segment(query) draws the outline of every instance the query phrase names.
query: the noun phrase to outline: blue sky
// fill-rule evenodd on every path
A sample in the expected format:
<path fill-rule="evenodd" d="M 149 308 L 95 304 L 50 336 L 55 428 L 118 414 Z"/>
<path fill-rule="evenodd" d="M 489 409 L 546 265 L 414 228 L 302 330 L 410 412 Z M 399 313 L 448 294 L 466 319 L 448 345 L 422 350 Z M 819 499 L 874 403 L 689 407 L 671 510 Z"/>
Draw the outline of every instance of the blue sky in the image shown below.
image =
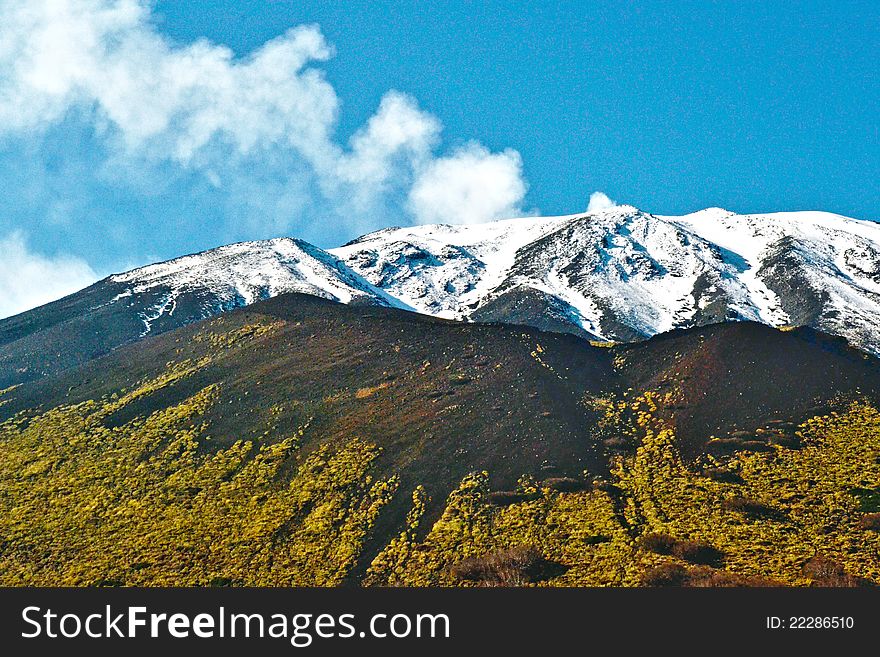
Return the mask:
<path fill-rule="evenodd" d="M 328 247 L 384 225 L 437 221 L 468 222 L 515 214 L 564 214 L 582 211 L 594 190 L 655 213 L 678 214 L 713 205 L 743 212 L 820 209 L 867 219 L 880 219 L 880 88 L 876 63 L 880 40 L 880 6 L 876 2 L 730 3 L 686 2 L 421 2 L 195 1 L 72 0 L 60 9 L 37 0 L 0 0 L 0 252 L 0 316 L 47 300 L 107 273 L 237 240 L 295 235 Z"/>

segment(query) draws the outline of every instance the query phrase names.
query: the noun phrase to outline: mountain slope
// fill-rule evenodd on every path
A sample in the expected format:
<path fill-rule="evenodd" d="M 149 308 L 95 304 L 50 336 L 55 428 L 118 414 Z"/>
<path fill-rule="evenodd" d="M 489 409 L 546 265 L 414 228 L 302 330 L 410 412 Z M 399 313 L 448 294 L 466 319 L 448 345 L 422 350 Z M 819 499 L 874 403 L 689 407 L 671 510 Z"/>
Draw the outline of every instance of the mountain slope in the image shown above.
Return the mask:
<path fill-rule="evenodd" d="M 293 429 L 312 417 L 313 432 L 324 440 L 338 440 L 353 434 L 387 448 L 396 466 L 405 464 L 450 486 L 471 470 L 490 467 L 510 485 L 528 463 L 549 460 L 566 465 L 567 472 L 601 468 L 602 457 L 587 447 L 592 412 L 578 404 L 584 392 L 608 389 L 613 373 L 608 356 L 603 350 L 587 348 L 573 335 L 540 333 L 531 329 L 452 322 L 388 308 L 343 305 L 309 295 L 287 294 L 131 345 L 77 369 L 25 384 L 5 396 L 0 418 L 40 405 L 45 407 L 100 398 L 160 376 L 168 362 L 211 360 L 174 385 L 132 401 L 112 417 L 114 425 L 178 402 L 209 385 L 223 382 L 219 405 L 205 416 L 215 443 L 222 446 L 243 438 L 260 439 L 268 426 L 273 436 Z M 264 335 L 251 327 L 268 325 Z M 451 475 L 439 476 L 448 467 Z"/>
<path fill-rule="evenodd" d="M 347 303 L 399 305 L 323 250 L 299 240 L 278 239 L 264 242 L 240 243 L 150 266 L 107 278 L 80 292 L 58 301 L 0 322 L 0 389 L 80 364 L 125 344 L 284 293 L 298 292 Z"/>
<path fill-rule="evenodd" d="M 558 583 L 634 584 L 658 558 L 634 546 L 636 537 L 675 517 L 674 530 L 712 538 L 730 554 L 732 573 L 773 575 L 797 582 L 797 549 L 781 565 L 752 544 L 768 532 L 811 549 L 819 543 L 853 561 L 845 546 L 871 546 L 870 536 L 856 532 L 856 487 L 873 490 L 880 436 L 870 411 L 854 424 L 818 432 L 846 439 L 846 448 L 772 446 L 757 429 L 801 422 L 832 409 L 846 416 L 850 403 L 880 403 L 880 368 L 876 359 L 812 331 L 780 331 L 750 322 L 683 330 L 631 345 L 599 347 L 575 336 L 518 327 L 454 322 L 384 307 L 345 305 L 303 294 L 287 294 L 131 344 L 77 368 L 23 384 L 0 395 L 0 498 L 13 502 L 0 517 L 5 539 L 0 548 L 0 580 L 4 583 L 241 584 L 456 583 L 453 566 L 466 557 L 522 544 L 537 544 L 557 564 L 541 575 Z M 794 521 L 765 526 L 728 517 L 730 535 L 718 536 L 722 500 L 749 492 L 769 496 L 784 491 Z M 745 430 L 756 434 L 727 463 L 753 488 L 699 477 L 700 456 L 717 438 Z M 818 532 L 813 493 L 849 512 L 845 534 Z M 864 575 L 880 578 L 880 572 L 864 550 L 856 562 Z M 697 505 L 714 519 L 706 528 L 692 519 Z M 696 470 L 684 469 L 677 452 L 696 459 Z M 760 488 L 790 482 L 797 490 Z M 65 500 L 46 509 L 46 498 Z M 784 463 L 790 479 L 777 472 Z"/>
<path fill-rule="evenodd" d="M 816 212 L 738 215 L 715 208 L 680 217 L 655 216 L 625 205 L 593 214 L 507 220 L 472 226 L 425 226 L 387 229 L 366 235 L 342 247 L 325 251 L 299 240 L 285 239 L 237 244 L 116 275 L 61 301 L 0 321 L 0 389 L 74 366 L 127 343 L 287 292 L 305 293 L 341 302 L 395 307 L 442 318 L 526 325 L 603 341 L 636 341 L 671 330 L 729 321 L 755 321 L 773 326 L 802 325 L 843 337 L 859 349 L 880 354 L 880 224 Z"/>
<path fill-rule="evenodd" d="M 627 386 L 637 390 L 655 390 L 669 395 L 669 401 L 662 405 L 659 415 L 675 429 L 679 448 L 685 456 L 692 458 L 705 450 L 710 439 L 745 434 L 752 440 L 762 440 L 755 430 L 783 421 L 799 423 L 835 405 L 839 406 L 862 395 L 875 398 L 880 390 L 880 374 L 877 359 L 847 345 L 845 341 L 807 328 L 781 331 L 753 322 L 736 322 L 668 332 L 647 341 L 613 348 L 616 370 Z"/>

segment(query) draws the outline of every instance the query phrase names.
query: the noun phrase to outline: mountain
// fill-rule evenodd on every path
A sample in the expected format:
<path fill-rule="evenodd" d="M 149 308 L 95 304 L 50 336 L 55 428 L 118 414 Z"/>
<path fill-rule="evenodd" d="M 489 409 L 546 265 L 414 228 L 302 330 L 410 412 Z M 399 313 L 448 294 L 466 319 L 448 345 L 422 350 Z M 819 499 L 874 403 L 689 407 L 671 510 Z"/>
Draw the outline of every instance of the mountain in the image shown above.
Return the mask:
<path fill-rule="evenodd" d="M 474 469 L 491 468 L 505 485 L 512 485 L 528 465 L 549 460 L 576 474 L 584 469 L 601 470 L 603 457 L 588 446 L 587 433 L 596 415 L 578 402 L 587 391 L 598 394 L 612 386 L 613 372 L 607 351 L 588 347 L 572 335 L 541 333 L 532 329 L 453 322 L 387 308 L 343 305 L 309 295 L 286 294 L 125 347 L 80 368 L 25 384 L 5 395 L 0 420 L 39 406 L 47 408 L 103 398 L 161 376 L 167 363 L 211 361 L 179 382 L 133 400 L 114 414 L 112 424 L 119 425 L 136 416 L 172 406 L 212 384 L 222 383 L 221 401 L 202 418 L 210 424 L 213 443 L 225 447 L 240 439 L 264 440 L 267 426 L 273 439 L 311 419 L 311 433 L 317 442 L 343 440 L 353 434 L 386 448 L 393 467 L 409 469 L 448 488 Z M 250 326 L 270 326 L 264 336 L 247 334 Z"/>
<path fill-rule="evenodd" d="M 752 321 L 774 326 L 806 326 L 841 337 L 868 353 L 880 353 L 880 224 L 819 212 L 737 215 L 717 208 L 679 217 L 656 216 L 626 205 L 596 213 L 548 218 L 529 217 L 468 226 L 439 225 L 384 229 L 327 252 L 300 240 L 281 239 L 232 245 L 113 276 L 65 299 L 0 322 L 0 389 L 77 365 L 124 344 L 286 292 L 302 292 L 341 302 L 393 307 L 448 319 L 529 325 L 544 330 L 565 332 L 600 341 L 636 341 L 671 330 L 728 321 Z"/>
<path fill-rule="evenodd" d="M 847 338 L 853 344 L 877 354 L 880 347 L 880 224 L 815 211 L 741 216 L 717 208 L 679 217 L 655 216 L 625 205 L 597 213 L 554 218 L 524 218 L 476 226 L 428 226 L 383 230 L 331 251 L 376 286 L 420 312 L 437 316 L 480 321 L 511 321 L 573 332 L 603 340 L 632 341 L 674 329 L 732 320 L 747 320 L 773 325 L 804 325 Z"/>
<path fill-rule="evenodd" d="M 346 303 L 358 304 L 393 305 L 397 303 L 330 254 L 301 240 L 277 239 L 268 241 L 240 243 L 142 268 L 107 278 L 76 294 L 0 322 L 0 389 L 80 364 L 122 345 L 284 293 L 299 292 Z"/>
<path fill-rule="evenodd" d="M 669 396 L 669 401 L 658 413 L 675 431 L 678 448 L 686 457 L 693 458 L 707 449 L 713 438 L 741 435 L 754 439 L 757 431 L 768 422 L 794 420 L 798 422 L 863 395 L 874 398 L 879 390 L 878 359 L 847 345 L 846 341 L 805 327 L 789 330 L 778 330 L 753 322 L 732 322 L 671 331 L 642 342 L 619 345 L 613 348 L 615 370 L 626 386 L 634 390 L 657 390 Z"/>
<path fill-rule="evenodd" d="M 605 471 L 607 454 L 595 442 L 596 414 L 584 400 L 624 394 L 627 390 L 675 393 L 657 411 L 679 434 L 691 457 L 702 451 L 711 437 L 739 430 L 753 430 L 774 419 L 799 421 L 863 395 L 880 400 L 880 369 L 877 358 L 847 346 L 845 341 L 806 328 L 782 331 L 749 321 L 675 330 L 638 343 L 596 346 L 574 335 L 516 326 L 460 322 L 386 307 L 346 305 L 306 294 L 284 294 L 129 345 L 77 368 L 24 384 L 6 393 L 0 406 L 0 422 L 22 412 L 104 398 L 160 377 L 170 362 L 199 363 L 208 355 L 211 361 L 172 385 L 131 400 L 125 410 L 116 411 L 113 424 L 175 404 L 211 384 L 223 383 L 222 402 L 206 417 L 217 445 L 229 445 L 242 438 L 261 439 L 265 426 L 293 427 L 313 415 L 313 430 L 337 440 L 353 432 L 388 449 L 396 466 L 420 467 L 448 487 L 472 470 L 492 469 L 500 485 L 513 485 L 519 474 L 551 461 L 570 474 Z M 448 479 L 439 476 L 437 469 L 458 462 Z M 252 326 L 270 325 L 264 336 L 250 334 Z M 418 444 L 418 458 L 401 445 Z"/>
<path fill-rule="evenodd" d="M 0 584 L 176 585 L 545 583 L 592 585 L 661 582 L 668 577 L 725 585 L 774 580 L 807 584 L 801 563 L 820 549 L 853 576 L 880 582 L 876 537 L 858 527 L 880 483 L 880 419 L 880 367 L 876 358 L 811 329 L 778 330 L 751 321 L 681 329 L 637 343 L 599 346 L 577 336 L 523 327 L 453 321 L 376 305 L 343 304 L 305 294 L 284 294 L 118 348 L 103 357 L 0 393 L 0 499 L 9 502 L 0 516 Z M 669 535 L 668 555 L 643 537 Z"/>

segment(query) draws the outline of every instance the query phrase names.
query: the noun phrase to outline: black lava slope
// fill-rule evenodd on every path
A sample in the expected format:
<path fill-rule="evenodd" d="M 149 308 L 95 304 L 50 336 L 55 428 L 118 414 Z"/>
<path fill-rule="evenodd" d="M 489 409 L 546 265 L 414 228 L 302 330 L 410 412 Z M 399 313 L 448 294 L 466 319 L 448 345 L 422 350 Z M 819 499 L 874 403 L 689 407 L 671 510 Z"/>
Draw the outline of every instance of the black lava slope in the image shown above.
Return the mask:
<path fill-rule="evenodd" d="M 109 420 L 120 424 L 174 404 L 208 385 L 219 384 L 221 400 L 205 417 L 212 445 L 227 445 L 241 438 L 275 441 L 310 419 L 306 448 L 356 437 L 384 447 L 384 464 L 410 482 L 432 481 L 445 493 L 469 472 L 487 469 L 498 486 L 510 486 L 522 473 L 578 475 L 585 470 L 600 474 L 607 468 L 606 451 L 596 430 L 598 411 L 585 400 L 648 390 L 676 392 L 663 412 L 675 426 L 685 455 L 697 456 L 712 436 L 752 430 L 772 421 L 798 421 L 857 396 L 878 397 L 880 374 L 877 360 L 834 339 L 807 329 L 784 332 L 753 323 L 729 323 L 672 332 L 640 343 L 609 348 L 593 346 L 576 336 L 507 325 L 458 323 L 380 307 L 343 305 L 306 295 L 285 295 L 125 346 L 81 366 L 19 386 L 3 397 L 0 420 L 19 412 L 106 397 L 161 374 L 168 363 L 211 358 L 192 375 L 127 405 Z M 239 345 L 232 337 L 254 324 L 271 325 L 273 330 Z M 78 327 L 67 327 L 74 333 L 65 344 L 76 343 Z"/>
<path fill-rule="evenodd" d="M 567 473 L 604 469 L 603 453 L 589 440 L 597 415 L 580 402 L 587 392 L 598 394 L 614 386 L 615 376 L 606 353 L 573 336 L 516 327 L 450 322 L 412 313 L 368 306 L 347 306 L 304 295 L 286 295 L 127 346 L 78 368 L 22 385 L 5 396 L 0 418 L 37 406 L 44 408 L 104 397 L 160 374 L 168 362 L 196 361 L 211 353 L 211 362 L 188 378 L 128 405 L 110 420 L 118 424 L 176 403 L 208 385 L 220 384 L 220 401 L 206 418 L 212 445 L 227 445 L 241 438 L 279 439 L 310 419 L 307 448 L 356 437 L 382 446 L 386 465 L 412 481 L 433 481 L 442 490 L 452 489 L 469 471 L 488 469 L 501 485 L 511 484 L 521 473 L 552 464 Z M 223 339 L 255 323 L 274 326 L 272 331 L 241 346 L 223 346 Z"/>

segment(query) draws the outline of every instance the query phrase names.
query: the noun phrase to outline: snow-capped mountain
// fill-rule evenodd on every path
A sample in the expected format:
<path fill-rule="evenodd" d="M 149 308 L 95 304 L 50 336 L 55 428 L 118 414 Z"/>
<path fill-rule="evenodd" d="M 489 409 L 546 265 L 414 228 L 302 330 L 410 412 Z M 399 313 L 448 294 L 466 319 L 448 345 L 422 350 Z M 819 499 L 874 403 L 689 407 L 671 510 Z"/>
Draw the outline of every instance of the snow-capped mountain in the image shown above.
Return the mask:
<path fill-rule="evenodd" d="M 344 303 L 383 305 L 458 320 L 516 323 L 603 340 L 634 341 L 673 329 L 745 319 L 775 326 L 805 325 L 842 337 L 866 351 L 880 355 L 880 224 L 821 212 L 739 215 L 715 208 L 677 217 L 652 215 L 627 205 L 595 213 L 545 218 L 531 217 L 464 226 L 431 225 L 380 230 L 329 252 L 295 238 L 240 243 L 111 276 L 72 296 L 0 322 L 0 388 L 82 362 L 123 344 L 288 292 L 305 293 Z"/>
<path fill-rule="evenodd" d="M 81 364 L 121 346 L 145 337 L 162 333 L 271 297 L 293 292 L 309 294 L 344 303 L 394 306 L 399 304 L 335 257 L 308 243 L 292 239 L 276 239 L 267 241 L 235 244 L 112 276 L 66 298 L 0 321 L 0 389 L 45 376 Z"/>
<path fill-rule="evenodd" d="M 868 351 L 880 353 L 880 224 L 819 212 L 800 212 L 742 215 L 715 208 L 679 217 L 651 215 L 629 206 L 620 206 L 597 213 L 548 218 L 523 218 L 472 226 L 426 226 L 382 230 L 330 251 L 375 286 L 419 312 L 450 318 L 484 321 L 512 321 L 582 333 L 604 340 L 634 340 L 673 329 L 730 320 L 751 320 L 773 325 L 807 325 L 844 337 Z"/>
<path fill-rule="evenodd" d="M 302 240 L 280 238 L 267 241 L 239 243 L 141 268 L 108 278 L 108 282 L 125 287 L 109 303 L 149 295 L 154 297 L 154 304 L 140 312 L 145 334 L 151 331 L 154 321 L 173 317 L 181 305 L 186 305 L 200 319 L 285 293 L 297 292 L 313 295 L 344 303 L 362 302 L 381 305 L 396 305 L 395 301 L 330 254 Z"/>

